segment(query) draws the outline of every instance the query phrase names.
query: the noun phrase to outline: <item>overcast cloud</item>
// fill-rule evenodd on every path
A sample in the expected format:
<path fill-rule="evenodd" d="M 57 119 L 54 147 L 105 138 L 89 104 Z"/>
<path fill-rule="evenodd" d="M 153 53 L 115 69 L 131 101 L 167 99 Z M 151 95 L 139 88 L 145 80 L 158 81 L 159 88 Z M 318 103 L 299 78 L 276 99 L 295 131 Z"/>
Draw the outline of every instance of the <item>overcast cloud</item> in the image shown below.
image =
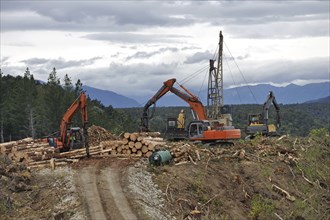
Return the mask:
<path fill-rule="evenodd" d="M 5 74 L 22 75 L 28 66 L 35 78 L 45 81 L 54 66 L 61 78 L 67 73 L 74 81 L 81 79 L 85 85 L 111 90 L 124 95 L 134 97 L 154 94 L 167 78 L 177 78 L 179 82 L 199 70 L 204 69 L 186 84 L 191 90 L 199 90 L 208 72 L 207 67 L 209 59 L 213 59 L 218 45 L 219 31 L 223 31 L 225 44 L 224 51 L 224 83 L 226 87 L 245 84 L 271 83 L 279 85 L 284 85 L 294 82 L 302 82 L 329 81 L 329 19 L 329 1 L 172 1 L 29 1 L 1 0 L 1 36 L 0 47 L 1 69 Z M 233 58 L 239 66 L 238 70 Z"/>

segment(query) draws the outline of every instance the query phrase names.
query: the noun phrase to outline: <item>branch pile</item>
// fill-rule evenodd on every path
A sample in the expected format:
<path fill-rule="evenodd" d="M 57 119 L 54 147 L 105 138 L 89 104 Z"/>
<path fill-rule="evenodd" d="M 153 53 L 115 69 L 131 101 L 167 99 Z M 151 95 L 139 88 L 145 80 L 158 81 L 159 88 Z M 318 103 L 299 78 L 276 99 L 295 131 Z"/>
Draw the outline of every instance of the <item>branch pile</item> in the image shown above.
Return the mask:
<path fill-rule="evenodd" d="M 101 141 L 113 140 L 117 140 L 118 138 L 110 132 L 104 128 L 97 126 L 93 125 L 88 128 L 89 144 L 91 146 L 95 146 L 99 145 Z"/>

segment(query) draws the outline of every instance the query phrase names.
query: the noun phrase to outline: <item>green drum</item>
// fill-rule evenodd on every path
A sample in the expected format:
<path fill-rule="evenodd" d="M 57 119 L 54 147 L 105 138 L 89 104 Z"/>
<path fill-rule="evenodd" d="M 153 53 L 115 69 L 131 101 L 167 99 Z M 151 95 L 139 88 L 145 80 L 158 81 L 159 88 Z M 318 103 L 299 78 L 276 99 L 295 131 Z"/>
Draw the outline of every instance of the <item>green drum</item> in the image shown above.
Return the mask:
<path fill-rule="evenodd" d="M 172 155 L 171 155 L 170 151 L 166 150 L 163 150 L 155 152 L 149 157 L 149 163 L 150 165 L 159 166 L 164 164 L 168 164 L 171 160 L 172 159 Z"/>

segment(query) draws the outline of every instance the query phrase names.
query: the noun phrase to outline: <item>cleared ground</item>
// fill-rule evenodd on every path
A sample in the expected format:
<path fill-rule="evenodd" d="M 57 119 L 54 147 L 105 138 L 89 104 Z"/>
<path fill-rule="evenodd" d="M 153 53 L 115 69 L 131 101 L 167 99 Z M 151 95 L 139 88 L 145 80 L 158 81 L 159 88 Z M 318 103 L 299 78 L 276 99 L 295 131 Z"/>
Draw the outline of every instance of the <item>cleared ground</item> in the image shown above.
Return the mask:
<path fill-rule="evenodd" d="M 192 153 L 199 152 L 199 159 L 190 154 L 192 160 L 155 167 L 149 166 L 147 159 L 128 158 L 124 159 L 110 157 L 102 159 L 95 158 L 82 160 L 70 167 L 58 168 L 54 171 L 49 169 L 29 172 L 23 165 L 13 163 L 2 157 L 0 161 L 0 181 L 1 185 L 0 194 L 0 213 L 2 219 L 163 219 L 322 219 L 329 219 L 330 213 L 330 141 L 329 136 L 321 137 L 297 138 L 284 137 L 280 139 L 257 138 L 253 140 L 236 142 L 234 146 L 193 146 Z"/>

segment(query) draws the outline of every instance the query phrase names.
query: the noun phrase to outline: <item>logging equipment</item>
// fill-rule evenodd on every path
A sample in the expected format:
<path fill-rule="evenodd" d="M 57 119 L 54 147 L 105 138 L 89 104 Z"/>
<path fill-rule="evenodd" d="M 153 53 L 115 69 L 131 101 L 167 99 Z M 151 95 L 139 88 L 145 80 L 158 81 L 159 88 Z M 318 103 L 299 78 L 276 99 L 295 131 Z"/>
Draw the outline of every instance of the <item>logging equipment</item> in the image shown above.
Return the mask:
<path fill-rule="evenodd" d="M 194 141 L 211 142 L 220 141 L 224 141 L 226 142 L 234 139 L 238 139 L 241 137 L 241 133 L 239 129 L 236 129 L 232 126 L 227 126 L 217 120 L 209 119 L 206 115 L 205 109 L 202 103 L 197 96 L 193 94 L 186 88 L 182 85 L 179 84 L 182 89 L 181 91 L 173 86 L 177 79 L 173 79 L 166 80 L 163 85 L 151 99 L 145 104 L 141 120 L 141 131 L 149 131 L 149 120 L 153 117 L 155 109 L 155 105 L 156 101 L 162 97 L 169 91 L 170 91 L 189 104 L 191 108 L 194 120 L 188 124 L 186 134 L 187 138 Z M 148 111 L 150 106 L 154 105 L 153 111 L 150 115 Z M 167 122 L 173 124 L 170 120 Z"/>
<path fill-rule="evenodd" d="M 249 114 L 248 117 L 248 126 L 245 127 L 245 132 L 248 136 L 248 138 L 254 137 L 258 133 L 262 135 L 269 136 L 278 136 L 279 134 L 278 129 L 281 127 L 280 114 L 279 115 L 280 110 L 279 105 L 278 105 L 274 94 L 271 90 L 268 95 L 266 100 L 263 105 L 262 112 L 259 114 Z M 276 110 L 276 124 L 269 124 L 269 109 L 272 103 Z"/>
<path fill-rule="evenodd" d="M 185 131 L 181 128 L 179 128 L 180 123 L 174 119 L 167 120 L 167 130 L 165 136 L 169 139 L 174 139 L 178 137 L 182 140 L 183 134 L 191 140 L 206 142 L 227 142 L 241 137 L 241 130 L 233 128 L 231 115 L 223 112 L 224 103 L 223 98 L 223 73 L 222 62 L 223 40 L 222 30 L 220 31 L 219 40 L 219 46 L 217 67 L 214 66 L 215 60 L 210 60 L 208 91 L 208 100 L 206 109 L 198 97 L 193 94 L 181 84 L 179 83 L 180 89 L 174 88 L 175 78 L 165 81 L 163 85 L 149 101 L 145 104 L 141 120 L 141 131 L 149 131 L 149 121 L 153 116 L 155 110 L 155 106 L 156 101 L 166 94 L 169 91 L 188 103 L 192 111 L 194 121 L 189 123 Z M 148 108 L 153 105 L 154 106 L 153 111 L 149 115 Z"/>
<path fill-rule="evenodd" d="M 89 150 L 88 135 L 87 128 L 88 124 L 87 105 L 87 100 L 85 92 L 81 92 L 79 96 L 71 105 L 67 110 L 63 116 L 61 122 L 60 126 L 60 130 L 55 137 L 47 137 L 47 140 L 50 145 L 53 146 L 61 152 L 79 148 L 85 147 L 87 156 L 89 156 Z M 72 119 L 75 114 L 79 109 L 81 110 L 82 122 L 82 129 L 79 127 L 70 127 L 72 123 Z"/>

